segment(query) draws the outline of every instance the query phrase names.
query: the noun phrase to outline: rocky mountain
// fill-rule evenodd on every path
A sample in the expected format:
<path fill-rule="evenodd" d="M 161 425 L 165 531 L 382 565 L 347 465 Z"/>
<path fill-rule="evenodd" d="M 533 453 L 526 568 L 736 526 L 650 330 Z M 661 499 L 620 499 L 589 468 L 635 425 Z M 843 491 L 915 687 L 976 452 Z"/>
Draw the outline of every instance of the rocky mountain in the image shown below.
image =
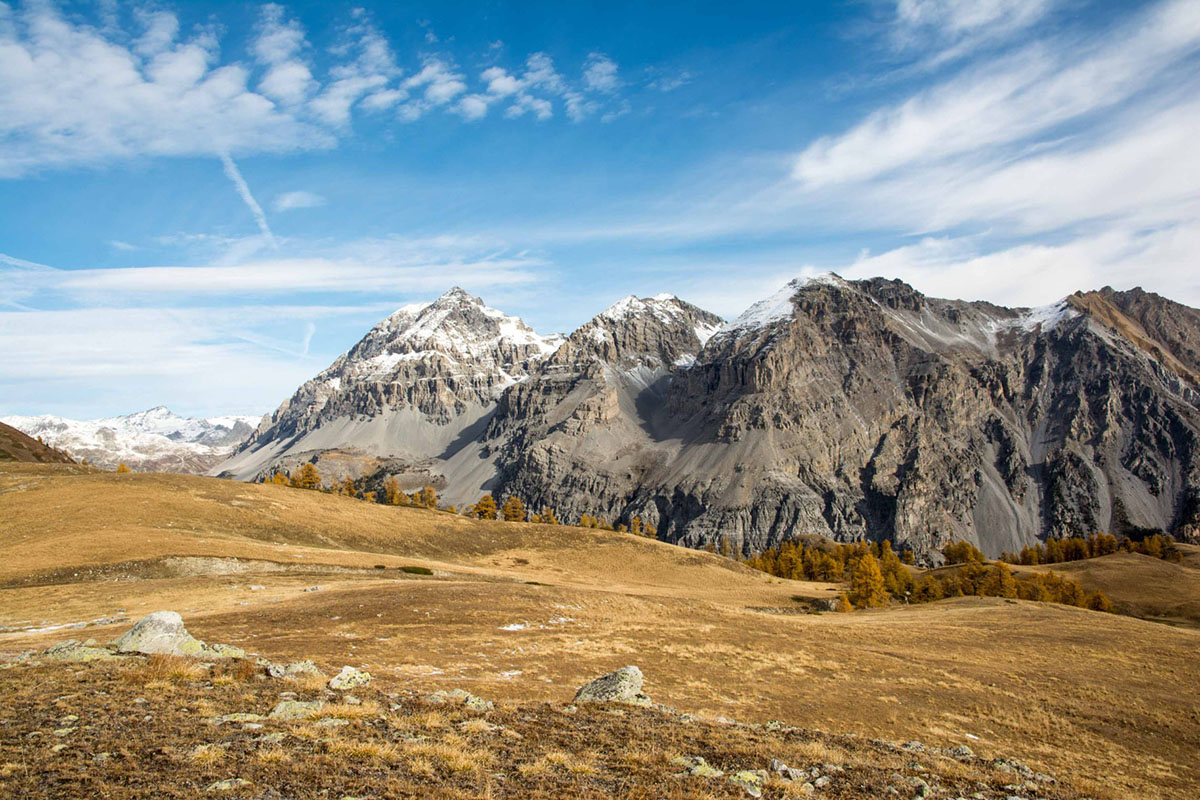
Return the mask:
<path fill-rule="evenodd" d="M 122 463 L 137 471 L 162 471 L 203 473 L 227 458 L 238 445 L 253 433 L 259 418 L 232 416 L 205 418 L 186 418 L 175 414 L 165 407 L 158 407 L 129 415 L 92 420 L 75 420 L 49 415 L 4 417 L 0 421 L 80 460 L 112 470 Z"/>
<path fill-rule="evenodd" d="M 300 388 L 259 426 L 253 437 L 215 472 L 245 480 L 262 479 L 279 468 L 287 469 L 321 455 L 332 472 L 358 473 L 383 466 L 406 477 L 409 484 L 444 483 L 453 475 L 455 485 L 480 484 L 491 476 L 477 453 L 465 453 L 449 467 L 445 465 L 475 437 L 504 390 L 523 380 L 562 344 L 562 336 L 541 337 L 519 319 L 495 310 L 456 287 L 431 303 L 405 306 L 374 327 L 365 337 L 329 367 Z"/>
<path fill-rule="evenodd" d="M 928 298 L 898 280 L 849 281 L 828 275 L 794 281 L 729 323 L 671 296 L 623 299 L 562 340 L 546 339 L 456 289 L 429 306 L 401 309 L 281 407 L 222 469 L 247 479 L 260 478 L 290 457 L 346 468 L 332 454 L 371 453 L 376 459 L 353 468 L 437 485 L 449 503 L 472 501 L 483 491 L 519 495 L 531 506 L 552 505 L 565 520 L 584 512 L 627 524 L 635 515 L 657 527 L 659 537 L 697 547 L 726 537 L 733 548 L 751 552 L 796 535 L 819 534 L 839 540 L 884 539 L 929 555 L 954 538 L 971 541 L 992 555 L 1050 536 L 1164 530 L 1189 538 L 1200 533 L 1200 312 L 1140 290 L 1081 292 L 1042 309 L 1008 309 L 986 303 Z"/>

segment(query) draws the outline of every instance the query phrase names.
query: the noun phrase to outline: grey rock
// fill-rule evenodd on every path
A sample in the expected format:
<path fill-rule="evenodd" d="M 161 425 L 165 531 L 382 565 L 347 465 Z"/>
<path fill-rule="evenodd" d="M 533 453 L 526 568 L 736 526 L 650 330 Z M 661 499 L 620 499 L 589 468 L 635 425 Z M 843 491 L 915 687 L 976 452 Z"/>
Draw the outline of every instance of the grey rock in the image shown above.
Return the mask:
<path fill-rule="evenodd" d="M 425 701 L 437 704 L 443 704 L 462 705 L 471 710 L 481 712 L 489 711 L 494 708 L 494 704 L 468 691 L 459 688 L 451 690 L 438 690 L 426 696 Z"/>
<path fill-rule="evenodd" d="M 767 777 L 765 772 L 760 770 L 742 770 L 729 775 L 728 779 L 733 785 L 743 789 L 749 797 L 761 798 Z"/>
<path fill-rule="evenodd" d="M 244 787 L 250 786 L 251 782 L 241 778 L 229 778 L 209 784 L 204 791 L 215 793 L 232 791 Z"/>
<path fill-rule="evenodd" d="M 308 659 L 289 663 L 285 665 L 281 664 L 267 663 L 266 668 L 267 674 L 274 678 L 297 678 L 306 675 L 319 675 L 320 671 L 314 662 Z"/>
<path fill-rule="evenodd" d="M 277 704 L 269 714 L 270 719 L 290 720 L 307 718 L 319 712 L 324 705 L 318 701 L 285 700 Z"/>
<path fill-rule="evenodd" d="M 329 688 L 336 690 L 347 690 L 368 685 L 372 679 L 370 673 L 350 666 L 344 666 L 340 672 L 329 681 Z"/>
<path fill-rule="evenodd" d="M 69 640 L 53 645 L 42 652 L 40 656 L 44 661 L 66 663 L 81 663 L 99 661 L 107 661 L 119 658 L 108 649 L 92 646 L 73 640 Z"/>
<path fill-rule="evenodd" d="M 642 693 L 643 681 L 643 674 L 637 666 L 630 665 L 596 679 L 581 687 L 573 698 L 575 703 L 604 703 L 611 702 L 641 705 L 650 705 L 651 699 Z"/>
<path fill-rule="evenodd" d="M 224 659 L 245 657 L 245 652 L 239 648 L 220 644 L 208 646 L 188 633 L 179 614 L 171 611 L 158 611 L 145 616 L 113 643 L 117 652 L 126 653 L 158 654 L 191 657 Z"/>

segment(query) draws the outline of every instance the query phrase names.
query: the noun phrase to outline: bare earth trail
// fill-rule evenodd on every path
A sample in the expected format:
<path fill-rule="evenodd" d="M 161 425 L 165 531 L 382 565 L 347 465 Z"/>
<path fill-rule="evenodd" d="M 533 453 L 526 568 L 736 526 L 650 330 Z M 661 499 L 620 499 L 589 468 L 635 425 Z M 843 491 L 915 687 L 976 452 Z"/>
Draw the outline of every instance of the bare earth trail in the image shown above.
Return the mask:
<path fill-rule="evenodd" d="M 68 465 L 4 465 L 0 477 L 0 652 L 19 652 L 68 638 L 112 639 L 149 610 L 176 609 L 201 639 L 234 644 L 275 661 L 313 658 L 329 673 L 345 663 L 367 668 L 381 680 L 413 691 L 464 688 L 496 701 L 569 701 L 579 684 L 625 664 L 640 665 L 654 700 L 687 711 L 754 722 L 776 719 L 805 728 L 941 746 L 968 745 L 979 754 L 1012 756 L 1065 777 L 1098 797 L 1193 797 L 1200 782 L 1200 631 L 1053 605 L 989 599 L 968 599 L 854 614 L 802 614 L 793 596 L 835 596 L 841 587 L 776 580 L 719 557 L 630 536 L 576 528 L 485 522 L 427 510 L 385 507 L 313 492 L 176 475 L 116 475 Z M 432 575 L 406 574 L 402 566 L 426 567 Z"/>

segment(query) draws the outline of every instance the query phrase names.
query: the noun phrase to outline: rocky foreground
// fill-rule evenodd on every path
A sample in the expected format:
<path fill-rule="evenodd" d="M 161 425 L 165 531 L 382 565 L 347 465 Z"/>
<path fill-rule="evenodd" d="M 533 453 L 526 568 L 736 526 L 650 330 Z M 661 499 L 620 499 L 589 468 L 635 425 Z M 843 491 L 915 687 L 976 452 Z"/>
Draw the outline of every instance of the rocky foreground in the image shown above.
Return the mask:
<path fill-rule="evenodd" d="M 190 637 L 177 614 L 159 611 L 111 644 L 65 642 L 0 666 L 0 795 L 16 797 L 237 797 L 242 798 L 493 797 L 562 797 L 1079 798 L 1077 790 L 1014 760 L 980 758 L 967 747 L 946 749 L 828 734 L 775 722 L 759 725 L 699 717 L 655 704 L 645 693 L 639 668 L 627 666 L 582 687 L 568 703 L 496 704 L 456 687 L 395 686 L 348 665 L 329 678 L 311 660 L 276 665 L 227 646 L 205 644 Z"/>

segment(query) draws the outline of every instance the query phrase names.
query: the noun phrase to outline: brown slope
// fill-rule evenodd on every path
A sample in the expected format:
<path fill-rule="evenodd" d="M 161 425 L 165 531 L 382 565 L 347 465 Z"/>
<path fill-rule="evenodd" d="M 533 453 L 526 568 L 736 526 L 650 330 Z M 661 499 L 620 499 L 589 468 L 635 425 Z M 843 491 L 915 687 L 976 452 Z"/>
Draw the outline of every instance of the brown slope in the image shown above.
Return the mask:
<path fill-rule="evenodd" d="M 73 459 L 65 453 L 48 446 L 39 441 L 8 425 L 0 423 L 0 461 L 38 463 L 74 463 Z"/>

